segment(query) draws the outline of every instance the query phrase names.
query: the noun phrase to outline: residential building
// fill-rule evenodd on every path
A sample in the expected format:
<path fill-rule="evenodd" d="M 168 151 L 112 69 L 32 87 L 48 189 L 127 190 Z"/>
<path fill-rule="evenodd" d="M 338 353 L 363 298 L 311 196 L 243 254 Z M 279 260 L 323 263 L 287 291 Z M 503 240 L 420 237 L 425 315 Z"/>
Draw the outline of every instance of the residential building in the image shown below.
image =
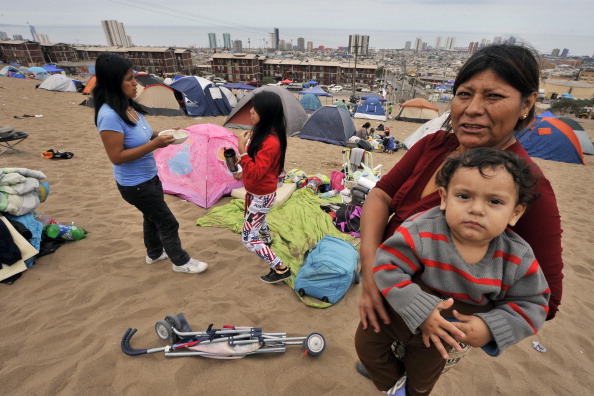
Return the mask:
<path fill-rule="evenodd" d="M 33 41 L 36 41 L 36 30 L 34 26 L 32 25 L 30 25 L 30 31 L 32 38 Z"/>
<path fill-rule="evenodd" d="M 441 45 L 442 37 L 440 36 L 439 35 L 436 39 L 435 45 L 435 49 L 437 50 L 441 49 Z"/>
<path fill-rule="evenodd" d="M 25 40 L 22 35 L 18 34 L 14 34 L 13 36 L 13 40 L 18 40 L 22 41 Z"/>
<path fill-rule="evenodd" d="M 68 44 L 62 43 L 40 43 L 40 47 L 43 53 L 44 58 L 46 63 L 55 64 L 62 62 L 70 62 L 79 60 L 75 48 Z"/>
<path fill-rule="evenodd" d="M 552 50 L 551 56 L 555 57 L 559 57 L 560 51 L 561 50 L 557 48 Z"/>
<path fill-rule="evenodd" d="M 279 34 L 279 30 L 278 28 L 274 28 L 274 33 L 273 49 L 279 50 L 279 41 L 280 39 Z"/>
<path fill-rule="evenodd" d="M 232 48 L 231 42 L 231 38 L 229 33 L 223 33 L 223 49 L 224 49 L 228 50 Z"/>
<path fill-rule="evenodd" d="M 3 59 L 9 62 L 17 63 L 27 67 L 42 65 L 46 63 L 42 52 L 40 43 L 27 40 L 7 40 L 0 42 L 0 59 Z"/>
<path fill-rule="evenodd" d="M 302 52 L 305 51 L 305 39 L 301 37 L 300 36 L 297 40 L 297 50 Z"/>
<path fill-rule="evenodd" d="M 307 43 L 307 47 L 306 48 L 308 52 L 314 51 L 313 50 L 313 43 L 312 41 L 308 41 Z"/>
<path fill-rule="evenodd" d="M 132 43 L 129 36 L 126 34 L 125 29 L 123 23 L 119 22 L 116 20 L 102 20 L 101 22 L 108 46 L 131 47 Z"/>
<path fill-rule="evenodd" d="M 412 45 L 411 41 L 406 41 L 405 44 L 405 48 L 403 49 L 408 50 L 412 49 L 411 48 L 411 43 Z"/>
<path fill-rule="evenodd" d="M 569 50 L 566 48 L 564 48 L 561 54 L 561 58 L 566 58 L 568 55 Z"/>
<path fill-rule="evenodd" d="M 42 43 L 50 43 L 49 36 L 46 34 L 41 34 L 37 33 L 36 35 L 35 33 L 35 37 L 34 41 L 36 41 Z"/>
<path fill-rule="evenodd" d="M 208 33 L 209 43 L 209 48 L 212 49 L 217 49 L 216 33 Z"/>
<path fill-rule="evenodd" d="M 256 80 L 261 80 L 262 77 L 260 56 L 256 54 L 236 53 L 217 53 L 212 55 L 211 64 L 211 69 L 212 73 L 219 77 L 221 77 L 230 82 L 236 82 Z"/>
<path fill-rule="evenodd" d="M 233 43 L 233 51 L 236 52 L 243 52 L 242 41 L 240 40 L 234 40 Z"/>
<path fill-rule="evenodd" d="M 446 42 L 445 49 L 448 50 L 454 50 L 455 46 L 455 37 L 448 37 L 446 38 Z"/>
<path fill-rule="evenodd" d="M 369 55 L 369 36 L 365 35 L 349 35 L 349 53 L 353 54 L 364 55 L 364 56 Z"/>
<path fill-rule="evenodd" d="M 418 52 L 422 50 L 423 42 L 422 38 L 418 37 L 415 40 L 415 52 Z"/>
<path fill-rule="evenodd" d="M 0 40 L 8 40 L 8 36 L 6 32 L 2 31 L 0 31 Z"/>

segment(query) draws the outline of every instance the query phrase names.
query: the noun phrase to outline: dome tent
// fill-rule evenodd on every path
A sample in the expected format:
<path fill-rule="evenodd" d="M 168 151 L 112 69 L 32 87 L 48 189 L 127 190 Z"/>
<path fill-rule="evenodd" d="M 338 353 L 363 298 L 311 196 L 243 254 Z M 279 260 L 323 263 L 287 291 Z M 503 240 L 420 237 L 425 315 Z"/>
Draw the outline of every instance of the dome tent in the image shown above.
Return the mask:
<path fill-rule="evenodd" d="M 324 106 L 311 115 L 311 116 L 305 123 L 299 135 L 303 139 L 314 140 L 336 145 L 345 146 L 349 138 L 355 135 L 356 131 L 354 124 L 348 112 L 342 108 L 337 106 Z"/>
<path fill-rule="evenodd" d="M 571 128 L 561 120 L 551 117 L 544 117 L 542 118 L 535 118 L 533 122 L 526 128 L 516 134 L 517 139 L 529 155 L 535 157 L 548 160 L 580 164 L 584 164 L 584 160 L 581 145 L 577 137 Z"/>
<path fill-rule="evenodd" d="M 438 108 L 426 99 L 420 98 L 416 98 L 405 102 L 399 106 L 402 108 L 396 117 L 396 120 L 412 122 L 424 123 L 439 116 Z"/>

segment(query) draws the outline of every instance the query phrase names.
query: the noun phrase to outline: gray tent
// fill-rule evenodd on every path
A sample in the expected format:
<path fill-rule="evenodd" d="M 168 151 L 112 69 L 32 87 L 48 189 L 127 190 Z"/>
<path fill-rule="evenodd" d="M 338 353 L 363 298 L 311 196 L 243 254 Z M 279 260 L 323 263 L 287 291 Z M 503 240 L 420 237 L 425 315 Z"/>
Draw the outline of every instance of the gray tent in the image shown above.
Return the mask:
<path fill-rule="evenodd" d="M 345 146 L 349 138 L 356 134 L 356 130 L 354 124 L 348 112 L 341 107 L 337 106 L 324 106 L 316 111 L 306 122 L 299 136 L 302 139 L 314 140 L 336 145 Z"/>
<path fill-rule="evenodd" d="M 287 125 L 287 135 L 292 135 L 298 133 L 302 128 L 308 117 L 303 107 L 293 94 L 284 87 L 272 86 L 262 86 L 246 93 L 232 110 L 224 124 L 225 127 L 230 128 L 251 129 L 252 125 L 249 112 L 252 107 L 252 99 L 256 93 L 267 91 L 273 92 L 279 95 L 281 99 Z"/>
<path fill-rule="evenodd" d="M 582 153 L 590 155 L 594 155 L 594 145 L 591 140 L 589 136 L 585 131 L 581 125 L 581 124 L 574 120 L 570 118 L 566 117 L 559 117 L 560 121 L 561 120 L 571 127 L 579 140 L 582 148 Z"/>
<path fill-rule="evenodd" d="M 53 91 L 70 92 L 77 92 L 76 86 L 72 80 L 66 76 L 61 74 L 55 74 L 46 78 L 39 86 L 40 88 Z"/>

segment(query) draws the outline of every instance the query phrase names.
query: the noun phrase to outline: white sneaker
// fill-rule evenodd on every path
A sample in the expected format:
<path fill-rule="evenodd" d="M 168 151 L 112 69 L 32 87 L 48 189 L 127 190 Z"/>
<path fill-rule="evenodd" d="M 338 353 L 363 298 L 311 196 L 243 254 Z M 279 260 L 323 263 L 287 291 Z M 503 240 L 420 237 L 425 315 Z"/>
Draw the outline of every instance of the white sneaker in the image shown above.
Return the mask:
<path fill-rule="evenodd" d="M 190 260 L 185 264 L 181 266 L 177 266 L 174 264 L 172 264 L 172 268 L 174 272 L 195 273 L 201 273 L 207 269 L 207 263 L 196 260 L 197 259 L 190 258 Z"/>
<path fill-rule="evenodd" d="M 161 261 L 165 260 L 169 258 L 165 251 L 163 251 L 161 255 L 157 258 L 155 259 L 151 259 L 147 254 L 146 259 L 146 264 L 154 264 L 160 261 Z"/>
<path fill-rule="evenodd" d="M 387 395 L 402 396 L 406 395 L 406 387 L 405 389 L 407 376 L 406 375 L 406 374 L 398 380 L 392 388 L 385 392 Z"/>

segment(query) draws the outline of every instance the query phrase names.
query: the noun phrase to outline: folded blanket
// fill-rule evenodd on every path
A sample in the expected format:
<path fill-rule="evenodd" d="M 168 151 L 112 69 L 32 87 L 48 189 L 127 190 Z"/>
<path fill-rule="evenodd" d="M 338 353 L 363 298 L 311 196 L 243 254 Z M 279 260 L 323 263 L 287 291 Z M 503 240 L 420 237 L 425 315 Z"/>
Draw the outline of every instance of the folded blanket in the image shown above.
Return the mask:
<path fill-rule="evenodd" d="M 332 218 L 320 208 L 321 201 L 315 194 L 299 188 L 282 206 L 272 208 L 266 218 L 274 238 L 272 248 L 275 252 L 291 270 L 292 277 L 286 281 L 293 289 L 294 279 L 302 264 L 304 253 L 326 235 L 334 236 L 351 242 L 355 241 L 353 237 L 338 230 L 332 222 Z M 243 225 L 244 200 L 236 199 L 225 205 L 214 208 L 204 216 L 198 219 L 196 223 L 199 226 L 215 226 L 228 228 L 240 235 Z M 306 305 L 322 308 L 329 307 L 330 303 L 314 302 L 300 297 Z M 323 201 L 324 203 L 341 201 L 340 195 Z"/>
<path fill-rule="evenodd" d="M 350 157 L 351 171 L 354 172 L 358 169 L 361 164 L 363 157 L 365 153 L 365 150 L 361 148 L 353 148 L 351 151 Z"/>

